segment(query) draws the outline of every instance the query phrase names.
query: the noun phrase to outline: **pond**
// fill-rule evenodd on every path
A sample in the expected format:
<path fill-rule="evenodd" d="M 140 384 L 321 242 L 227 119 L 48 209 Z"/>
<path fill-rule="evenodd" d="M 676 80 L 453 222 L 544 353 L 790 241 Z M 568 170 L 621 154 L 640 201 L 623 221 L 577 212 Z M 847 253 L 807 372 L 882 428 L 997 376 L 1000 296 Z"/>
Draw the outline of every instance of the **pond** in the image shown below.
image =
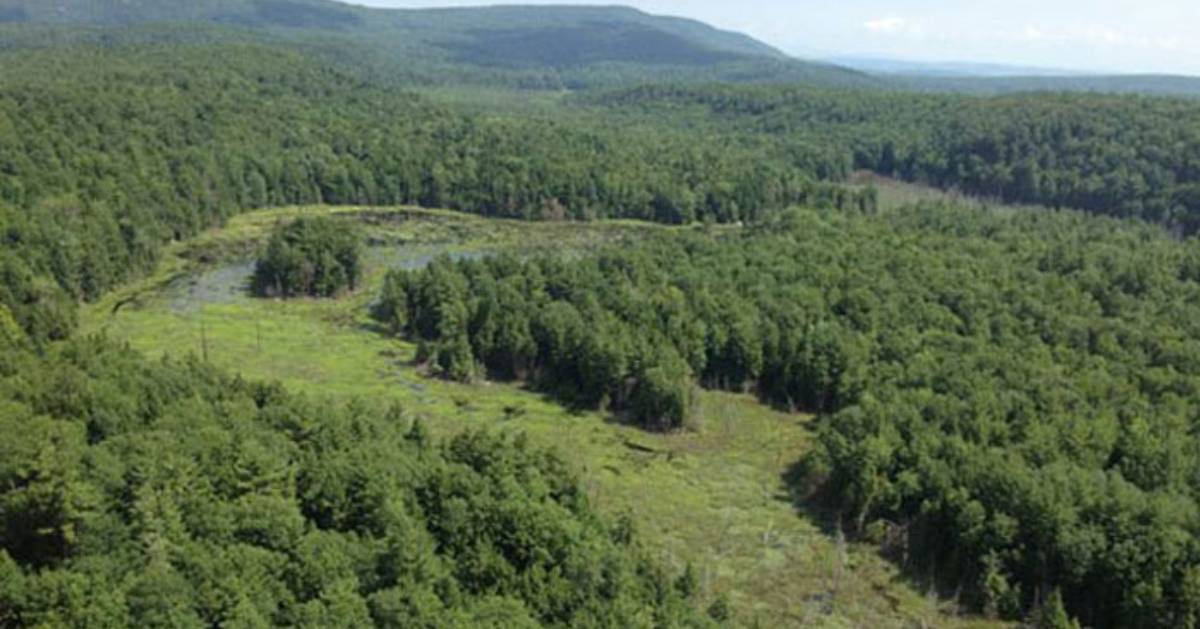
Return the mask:
<path fill-rule="evenodd" d="M 195 313 L 203 305 L 226 305 L 244 303 L 254 299 L 249 289 L 255 266 L 254 260 L 236 260 L 214 265 L 197 274 L 176 280 L 168 286 L 166 293 L 172 311 L 183 314 Z M 367 247 L 364 252 L 364 262 L 368 268 L 381 268 L 415 270 L 425 267 L 438 257 L 445 255 L 455 260 L 478 259 L 488 254 L 487 250 L 449 250 L 449 246 L 441 247 L 420 246 L 412 247 L 383 245 Z"/>

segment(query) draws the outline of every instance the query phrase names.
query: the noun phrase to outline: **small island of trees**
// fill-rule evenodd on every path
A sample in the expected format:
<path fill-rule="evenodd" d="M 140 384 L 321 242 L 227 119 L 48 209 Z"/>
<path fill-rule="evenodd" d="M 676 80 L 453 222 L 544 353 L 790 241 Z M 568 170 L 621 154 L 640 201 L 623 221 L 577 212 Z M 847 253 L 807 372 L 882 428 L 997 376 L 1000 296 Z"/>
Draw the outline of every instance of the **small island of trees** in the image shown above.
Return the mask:
<path fill-rule="evenodd" d="M 277 226 L 256 266 L 252 282 L 253 293 L 261 297 L 333 297 L 347 290 L 355 290 L 361 273 L 359 234 L 354 225 L 327 218 L 301 218 L 291 222 Z"/>

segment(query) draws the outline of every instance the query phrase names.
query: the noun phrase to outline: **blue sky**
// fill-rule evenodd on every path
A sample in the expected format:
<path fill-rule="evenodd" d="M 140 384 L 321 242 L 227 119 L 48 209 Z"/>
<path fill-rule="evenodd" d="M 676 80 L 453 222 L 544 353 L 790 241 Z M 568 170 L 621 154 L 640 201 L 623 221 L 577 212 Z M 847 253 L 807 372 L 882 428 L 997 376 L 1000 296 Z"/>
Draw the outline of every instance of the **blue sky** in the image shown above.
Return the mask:
<path fill-rule="evenodd" d="M 616 0 L 653 13 L 689 16 L 723 28 L 745 32 L 798 56 L 817 57 L 838 55 L 877 56 L 910 60 L 983 62 L 1100 71 L 1180 73 L 1200 75 L 1200 0 L 903 0 L 889 2 L 874 0 Z M 395 7 L 466 6 L 492 3 L 484 1 L 432 0 L 352 0 L 358 4 Z M 519 0 L 520 4 L 596 4 L 602 2 Z"/>

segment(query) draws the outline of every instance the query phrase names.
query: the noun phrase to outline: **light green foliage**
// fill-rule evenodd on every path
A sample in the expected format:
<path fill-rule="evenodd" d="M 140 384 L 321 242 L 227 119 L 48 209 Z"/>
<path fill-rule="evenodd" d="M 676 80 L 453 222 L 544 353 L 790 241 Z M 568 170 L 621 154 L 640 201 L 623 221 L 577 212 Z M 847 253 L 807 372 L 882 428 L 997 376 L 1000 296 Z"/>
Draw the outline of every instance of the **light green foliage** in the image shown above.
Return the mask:
<path fill-rule="evenodd" d="M 9 310 L 6 306 L 0 304 L 0 346 L 14 346 L 24 343 L 26 339 L 24 331 L 21 329 Z"/>
<path fill-rule="evenodd" d="M 1071 619 L 1065 610 L 1061 591 L 1055 589 L 1033 616 L 1032 625 L 1038 629 L 1079 629 L 1079 623 Z"/>
<path fill-rule="evenodd" d="M 414 417 L 425 442 L 485 426 L 528 435 L 530 442 L 559 451 L 583 481 L 592 504 L 608 515 L 628 514 L 629 530 L 679 575 L 690 561 L 696 569 L 704 605 L 725 591 L 735 626 L 758 619 L 765 626 L 798 622 L 813 626 L 961 626 L 981 623 L 955 618 L 944 605 L 909 586 L 870 548 L 851 546 L 846 552 L 821 530 L 821 518 L 797 515 L 780 477 L 812 444 L 805 419 L 778 413 L 748 397 L 706 392 L 698 394 L 694 420 L 702 430 L 660 434 L 610 422 L 600 413 L 573 412 L 540 395 L 511 386 L 484 381 L 466 385 L 424 376 L 412 366 L 417 346 L 373 332 L 367 309 L 380 290 L 392 256 L 368 249 L 362 291 L 338 300 L 280 302 L 246 299 L 224 304 L 220 298 L 203 308 L 211 362 L 250 379 L 279 379 L 290 389 L 344 399 L 356 396 L 390 408 L 395 400 Z M 495 251 L 541 253 L 582 250 L 685 230 L 633 223 L 531 224 L 409 209 L 364 212 L 355 208 L 292 208 L 247 214 L 166 256 L 158 273 L 87 308 L 83 328 L 87 333 L 101 331 L 153 356 L 200 354 L 200 310 L 176 310 L 180 284 L 167 281 L 172 276 L 195 273 L 204 284 L 205 267 L 188 270 L 187 260 L 215 259 L 219 276 L 220 256 L 249 254 L 263 241 L 280 218 L 331 212 L 342 217 L 359 213 L 370 225 L 369 239 L 399 243 L 399 255 L 425 259 L 432 254 Z M 393 607 L 400 595 L 387 590 L 371 597 L 373 611 Z M 136 301 L 113 314 L 112 305 L 136 297 Z M 333 577 L 346 569 L 319 568 Z M 716 233 L 734 233 L 736 228 L 717 228 Z M 423 601 L 434 595 L 412 594 Z"/>

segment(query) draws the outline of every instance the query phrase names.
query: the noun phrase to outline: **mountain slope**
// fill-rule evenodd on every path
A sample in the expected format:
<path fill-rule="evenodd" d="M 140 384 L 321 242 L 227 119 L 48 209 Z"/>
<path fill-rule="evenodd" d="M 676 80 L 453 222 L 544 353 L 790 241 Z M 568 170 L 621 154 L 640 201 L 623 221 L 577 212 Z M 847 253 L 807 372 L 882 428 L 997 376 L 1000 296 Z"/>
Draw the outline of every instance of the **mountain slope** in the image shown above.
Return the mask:
<path fill-rule="evenodd" d="M 283 28 L 379 35 L 403 34 L 414 39 L 443 48 L 453 54 L 461 49 L 469 53 L 490 43 L 533 35 L 526 48 L 540 48 L 551 35 L 564 35 L 556 47 L 571 58 L 621 60 L 632 56 L 624 44 L 658 37 L 664 47 L 675 48 L 672 55 L 663 57 L 670 62 L 694 52 L 700 60 L 758 56 L 780 59 L 787 57 L 777 50 L 742 34 L 718 30 L 702 23 L 681 18 L 654 16 L 627 7 L 553 6 L 508 6 L 450 9 L 378 9 L 353 6 L 327 0 L 201 0 L 193 2 L 150 0 L 61 0 L 49 3 L 26 0 L 0 0 L 0 22 L 119 26 L 162 23 L 207 22 L 256 28 Z M 586 49 L 607 39 L 612 45 L 583 56 L 569 48 L 574 46 Z M 530 50 L 518 50 L 519 55 L 532 56 Z M 626 38 L 612 37 L 613 33 L 625 33 Z"/>
<path fill-rule="evenodd" d="M 305 47 L 342 62 L 344 66 L 370 69 L 376 75 L 429 83 L 486 83 L 557 89 L 654 81 L 808 82 L 825 85 L 860 86 L 879 83 L 867 75 L 830 65 L 800 61 L 746 35 L 720 30 L 694 20 L 652 15 L 624 6 L 509 6 L 443 9 L 375 9 L 322 0 L 0 0 L 0 22 L 13 23 L 4 28 L 0 24 L 0 46 L 43 45 L 75 37 L 89 41 L 194 39 L 196 29 L 211 38 L 243 41 L 248 38 Z"/>

